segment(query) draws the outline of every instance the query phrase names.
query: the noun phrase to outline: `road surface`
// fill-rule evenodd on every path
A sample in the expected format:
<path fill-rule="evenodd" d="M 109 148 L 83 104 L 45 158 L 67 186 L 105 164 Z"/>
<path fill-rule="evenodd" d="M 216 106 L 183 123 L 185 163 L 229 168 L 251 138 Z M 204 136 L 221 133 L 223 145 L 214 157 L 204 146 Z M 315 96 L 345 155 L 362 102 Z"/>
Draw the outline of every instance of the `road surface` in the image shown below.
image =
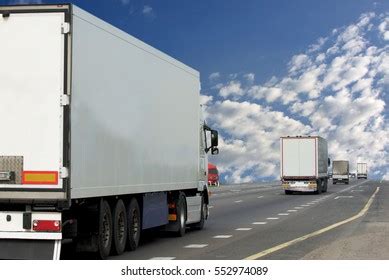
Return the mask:
<path fill-rule="evenodd" d="M 203 231 L 189 230 L 183 238 L 172 237 L 165 233 L 153 232 L 146 233 L 137 251 L 127 252 L 120 256 L 114 256 L 109 259 L 135 260 L 142 259 L 211 259 L 215 260 L 230 259 L 319 259 L 389 259 L 389 182 L 380 182 L 365 180 L 352 180 L 349 185 L 339 184 L 335 185 L 329 184 L 328 192 L 320 195 L 306 194 L 285 195 L 280 186 L 275 184 L 223 186 L 219 188 L 212 188 L 210 216 Z M 66 258 L 78 258 L 79 256 L 67 256 Z"/>

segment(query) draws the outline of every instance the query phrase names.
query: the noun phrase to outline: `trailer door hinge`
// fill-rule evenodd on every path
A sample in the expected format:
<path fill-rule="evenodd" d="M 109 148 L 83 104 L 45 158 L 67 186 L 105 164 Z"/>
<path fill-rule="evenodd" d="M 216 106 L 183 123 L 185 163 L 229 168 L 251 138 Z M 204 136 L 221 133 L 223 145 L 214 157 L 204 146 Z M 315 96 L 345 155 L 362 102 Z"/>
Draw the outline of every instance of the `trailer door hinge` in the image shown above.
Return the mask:
<path fill-rule="evenodd" d="M 60 102 L 61 106 L 65 106 L 70 105 L 70 96 L 68 95 L 61 95 L 61 97 Z"/>
<path fill-rule="evenodd" d="M 61 26 L 61 34 L 66 34 L 70 33 L 70 24 L 65 22 L 66 23 L 62 23 Z"/>
<path fill-rule="evenodd" d="M 59 173 L 61 174 L 59 174 L 61 179 L 68 178 L 69 176 L 69 169 L 66 167 L 61 167 Z"/>

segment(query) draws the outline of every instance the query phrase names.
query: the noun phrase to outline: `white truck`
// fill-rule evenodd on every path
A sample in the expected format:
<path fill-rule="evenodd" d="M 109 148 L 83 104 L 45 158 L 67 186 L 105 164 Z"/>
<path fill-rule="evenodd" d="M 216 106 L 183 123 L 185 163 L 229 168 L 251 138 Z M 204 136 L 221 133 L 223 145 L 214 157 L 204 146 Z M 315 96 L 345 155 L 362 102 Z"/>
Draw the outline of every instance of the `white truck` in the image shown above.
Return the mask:
<path fill-rule="evenodd" d="M 287 136 L 280 138 L 280 149 L 281 153 L 280 164 L 280 169 L 282 186 L 285 191 L 285 194 L 290 194 L 296 191 L 299 192 L 313 192 L 317 194 L 327 191 L 328 181 L 328 167 L 330 163 L 328 156 L 327 142 L 324 138 L 317 136 Z"/>
<path fill-rule="evenodd" d="M 77 251 L 95 252 L 101 258 L 137 248 L 142 230 L 160 226 L 182 237 L 187 226 L 201 229 L 208 216 L 207 153 L 218 154 L 218 133 L 207 126 L 202 118 L 199 99 L 200 83 L 198 72 L 73 5 L 26 5 L 0 6 L 0 130 L 0 258 L 13 259 L 59 259 L 61 250 L 61 240 L 73 239 Z"/>
<path fill-rule="evenodd" d="M 357 163 L 357 179 L 358 179 L 362 178 L 367 179 L 367 163 Z"/>
<path fill-rule="evenodd" d="M 332 163 L 332 178 L 333 184 L 340 183 L 350 184 L 349 183 L 349 161 L 343 160 L 333 160 Z"/>

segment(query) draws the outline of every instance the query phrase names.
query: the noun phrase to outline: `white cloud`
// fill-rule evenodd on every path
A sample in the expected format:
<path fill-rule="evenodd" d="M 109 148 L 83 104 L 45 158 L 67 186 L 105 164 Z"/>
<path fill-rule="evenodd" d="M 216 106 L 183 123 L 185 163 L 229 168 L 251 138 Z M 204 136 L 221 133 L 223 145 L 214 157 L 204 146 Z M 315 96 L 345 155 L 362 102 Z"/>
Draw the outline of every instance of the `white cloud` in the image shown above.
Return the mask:
<path fill-rule="evenodd" d="M 121 0 L 119 1 L 123 4 L 121 5 L 128 5 L 129 4 L 131 0 Z"/>
<path fill-rule="evenodd" d="M 389 48 L 384 41 L 388 27 L 388 15 L 362 14 L 358 21 L 348 26 L 336 29 L 327 37 L 319 38 L 316 43 L 307 48 L 307 52 L 294 55 L 288 64 L 287 75 L 279 78 L 273 77 L 264 84 L 247 83 L 247 79 L 244 74 L 241 82 L 235 74 L 230 80 L 218 87 L 220 101 L 211 100 L 208 104 L 210 122 L 221 130 L 222 140 L 218 163 L 225 175 L 225 179 L 231 182 L 241 182 L 259 180 L 264 177 L 278 178 L 279 174 L 279 136 L 290 135 L 319 134 L 328 139 L 330 155 L 333 159 L 349 159 L 353 171 L 357 161 L 367 161 L 372 176 L 389 177 L 389 115 L 385 105 L 388 100 L 389 78 Z"/>
<path fill-rule="evenodd" d="M 292 73 L 297 71 L 303 68 L 307 67 L 311 65 L 311 61 L 308 55 L 304 54 L 301 54 L 293 56 L 291 61 L 289 64 L 289 72 Z"/>
<path fill-rule="evenodd" d="M 220 72 L 213 72 L 215 73 L 211 73 L 209 76 L 209 80 L 212 81 L 218 80 L 221 76 Z"/>
<path fill-rule="evenodd" d="M 380 32 L 383 39 L 387 41 L 388 39 L 389 41 L 389 17 L 386 17 L 382 23 L 380 24 L 378 28 Z"/>
<path fill-rule="evenodd" d="M 223 152 L 217 157 L 216 162 L 220 167 L 220 171 L 228 174 L 226 179 L 231 182 L 238 183 L 252 181 L 259 176 L 272 176 L 278 171 L 278 135 L 285 134 L 285 135 L 298 133 L 305 134 L 310 132 L 310 127 L 303 124 L 286 116 L 281 112 L 273 111 L 269 108 L 264 107 L 260 105 L 247 102 L 239 102 L 227 100 L 221 102 L 217 102 L 211 107 L 212 113 L 208 115 L 208 119 L 218 128 L 228 132 L 228 139 L 220 141 L 220 150 Z M 247 170 L 252 170 L 250 175 L 245 174 Z"/>
<path fill-rule="evenodd" d="M 149 15 L 153 14 L 153 8 L 151 6 L 147 5 L 143 6 L 142 14 L 143 13 L 145 15 Z"/>
<path fill-rule="evenodd" d="M 227 85 L 222 86 L 219 91 L 219 95 L 224 98 L 226 98 L 230 96 L 237 98 L 243 95 L 244 93 L 244 91 L 240 82 L 238 81 L 232 80 L 234 81 L 230 81 Z"/>
<path fill-rule="evenodd" d="M 249 82 L 254 82 L 255 78 L 255 74 L 253 73 L 248 73 L 244 75 L 244 78 Z"/>
<path fill-rule="evenodd" d="M 213 98 L 212 96 L 206 95 L 200 95 L 200 104 L 205 105 L 210 104 L 208 103 L 212 102 Z"/>

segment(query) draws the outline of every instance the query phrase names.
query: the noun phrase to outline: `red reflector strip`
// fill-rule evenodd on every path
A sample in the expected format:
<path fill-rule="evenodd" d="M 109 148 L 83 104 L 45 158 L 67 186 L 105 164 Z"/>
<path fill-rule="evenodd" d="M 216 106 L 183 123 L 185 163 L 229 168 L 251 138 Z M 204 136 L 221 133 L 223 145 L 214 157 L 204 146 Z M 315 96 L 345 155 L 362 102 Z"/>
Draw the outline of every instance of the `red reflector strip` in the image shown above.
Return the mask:
<path fill-rule="evenodd" d="M 54 232 L 59 232 L 61 229 L 61 222 L 57 220 L 34 220 L 33 223 L 33 230 L 35 231 Z"/>
<path fill-rule="evenodd" d="M 23 171 L 22 176 L 22 184 L 43 185 L 57 185 L 58 183 L 58 172 L 54 171 Z"/>

